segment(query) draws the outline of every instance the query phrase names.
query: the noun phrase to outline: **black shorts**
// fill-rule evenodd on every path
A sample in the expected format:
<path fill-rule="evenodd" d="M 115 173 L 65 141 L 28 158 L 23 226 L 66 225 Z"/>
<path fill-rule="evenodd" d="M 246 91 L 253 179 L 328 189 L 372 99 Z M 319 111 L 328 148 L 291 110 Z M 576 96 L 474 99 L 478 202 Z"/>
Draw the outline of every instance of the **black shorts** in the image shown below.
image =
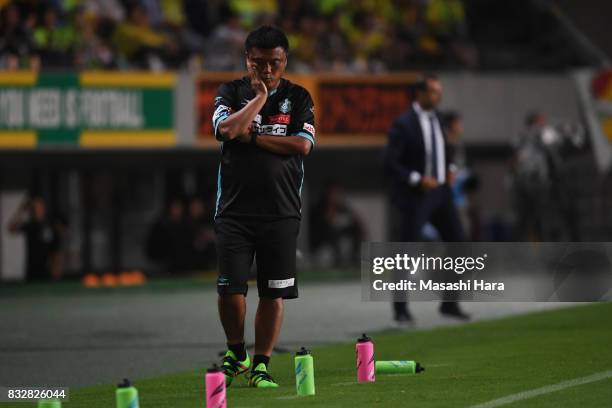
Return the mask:
<path fill-rule="evenodd" d="M 300 221 L 294 218 L 288 218 L 269 220 L 241 217 L 220 217 L 215 220 L 215 228 L 217 239 L 217 245 L 219 276 L 217 283 L 217 290 L 220 295 L 227 294 L 247 294 L 248 288 L 247 281 L 255 256 L 257 267 L 257 284 L 259 297 L 275 299 L 275 298 L 292 299 L 298 297 L 298 292 L 296 274 L 296 244 Z"/>

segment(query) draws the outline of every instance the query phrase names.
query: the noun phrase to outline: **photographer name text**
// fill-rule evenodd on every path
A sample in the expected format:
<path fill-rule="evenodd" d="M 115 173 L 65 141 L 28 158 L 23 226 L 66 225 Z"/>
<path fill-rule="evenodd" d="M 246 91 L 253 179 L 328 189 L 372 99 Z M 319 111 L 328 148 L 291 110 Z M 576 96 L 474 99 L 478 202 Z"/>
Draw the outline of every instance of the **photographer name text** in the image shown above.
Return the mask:
<path fill-rule="evenodd" d="M 419 280 L 418 282 L 406 280 L 401 280 L 397 282 L 385 282 L 382 280 L 374 280 L 371 285 L 375 291 L 473 291 L 504 291 L 504 282 L 491 282 L 476 279 L 474 280 L 462 280 L 451 282 L 439 282 L 432 280 Z"/>

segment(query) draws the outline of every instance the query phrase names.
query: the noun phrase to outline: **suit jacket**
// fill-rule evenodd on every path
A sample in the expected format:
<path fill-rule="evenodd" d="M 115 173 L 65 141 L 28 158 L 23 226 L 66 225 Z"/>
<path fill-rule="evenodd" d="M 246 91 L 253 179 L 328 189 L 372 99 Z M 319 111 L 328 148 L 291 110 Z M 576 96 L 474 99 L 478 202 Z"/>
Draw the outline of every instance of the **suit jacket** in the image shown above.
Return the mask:
<path fill-rule="evenodd" d="M 391 181 L 391 196 L 393 203 L 400 207 L 409 207 L 413 205 L 415 200 L 424 194 L 419 185 L 412 185 L 411 180 L 411 174 L 416 170 L 422 177 L 425 173 L 426 155 L 424 137 L 418 114 L 412 107 L 395 119 L 389 131 L 389 137 L 385 152 L 385 170 Z M 442 129 L 444 142 L 445 156 L 445 167 L 448 173 L 452 156 L 452 152 L 447 140 L 446 135 Z"/>

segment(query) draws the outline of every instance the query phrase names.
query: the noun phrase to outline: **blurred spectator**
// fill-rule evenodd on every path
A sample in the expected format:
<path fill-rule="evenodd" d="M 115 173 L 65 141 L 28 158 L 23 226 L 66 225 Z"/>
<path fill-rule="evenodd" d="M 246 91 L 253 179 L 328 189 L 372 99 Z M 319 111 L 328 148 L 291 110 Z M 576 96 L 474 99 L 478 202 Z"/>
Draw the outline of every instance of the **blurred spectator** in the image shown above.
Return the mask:
<path fill-rule="evenodd" d="M 454 202 L 459 212 L 462 223 L 468 240 L 473 241 L 480 241 L 482 237 L 481 210 L 479 196 L 480 186 L 480 182 L 478 178 L 469 168 L 467 162 L 465 144 L 463 140 L 464 129 L 463 118 L 459 113 L 452 111 L 446 113 L 443 119 L 444 129 L 452 155 L 452 161 L 455 166 L 454 179 L 451 187 L 453 192 Z"/>
<path fill-rule="evenodd" d="M 141 4 L 132 4 L 128 10 L 128 19 L 118 25 L 113 35 L 113 42 L 121 57 L 136 67 L 157 70 L 165 68 L 178 68 L 187 56 L 182 44 L 176 42 L 167 34 L 153 29 L 146 10 Z"/>
<path fill-rule="evenodd" d="M 204 44 L 202 37 L 194 30 L 187 25 L 187 19 L 185 13 L 185 0 L 161 0 L 161 6 L 163 27 L 173 38 L 179 44 L 179 48 L 182 50 L 181 63 L 194 54 L 202 52 Z"/>
<path fill-rule="evenodd" d="M 49 216 L 45 202 L 41 197 L 35 196 L 30 199 L 26 199 L 18 209 L 9 222 L 9 231 L 14 234 L 23 233 L 26 241 L 26 277 L 27 281 L 45 280 L 50 278 L 59 279 L 63 274 L 63 255 L 61 250 L 62 240 L 65 230 L 65 223 L 58 218 Z"/>
<path fill-rule="evenodd" d="M 380 52 L 382 64 L 380 68 L 391 71 L 405 69 L 409 60 L 414 59 L 414 48 L 404 36 L 400 28 L 395 25 L 388 25 L 385 30 L 384 36 L 386 39 L 383 44 Z"/>
<path fill-rule="evenodd" d="M 477 54 L 473 46 L 468 43 L 467 26 L 464 8 L 462 0 L 427 0 L 426 17 L 430 33 L 434 42 L 433 48 L 441 57 L 452 58 L 446 63 L 457 63 L 461 65 L 473 67 L 477 65 Z"/>
<path fill-rule="evenodd" d="M 365 11 L 359 10 L 353 17 L 353 24 L 348 31 L 349 42 L 353 50 L 354 60 L 353 62 L 354 70 L 359 71 L 375 70 L 376 71 L 380 70 L 382 49 L 386 39 L 384 35 L 384 26 L 375 16 Z"/>
<path fill-rule="evenodd" d="M 80 34 L 77 38 L 74 45 L 74 63 L 77 68 L 90 69 L 96 69 L 111 68 L 115 67 L 114 55 L 110 44 L 96 34 L 97 25 L 97 21 L 91 14 L 87 14 L 84 9 L 79 9 L 75 11 L 74 22 L 76 29 Z"/>
<path fill-rule="evenodd" d="M 443 122 L 444 130 L 447 136 L 448 142 L 452 149 L 453 155 L 452 161 L 456 166 L 458 171 L 466 169 L 467 165 L 465 147 L 464 140 L 463 142 L 464 126 L 463 117 L 457 112 L 451 111 L 445 113 L 443 116 Z"/>
<path fill-rule="evenodd" d="M 349 205 L 340 186 L 335 183 L 330 183 L 321 198 L 310 211 L 310 249 L 314 253 L 325 248 L 331 249 L 335 266 L 354 265 L 359 262 L 360 244 L 364 238 L 365 232 L 361 221 L 358 215 Z"/>
<path fill-rule="evenodd" d="M 349 0 L 317 0 L 315 1 L 318 12 L 325 16 L 329 16 L 333 14 L 337 14 L 339 10 L 340 11 L 344 9 L 346 10 L 350 5 L 351 1 Z"/>
<path fill-rule="evenodd" d="M 341 29 L 340 22 L 340 13 L 336 13 L 326 18 L 326 25 L 318 40 L 319 48 L 318 53 L 319 57 L 327 64 L 325 69 L 332 71 L 341 72 L 347 70 L 347 66 L 350 60 L 350 51 L 347 37 Z"/>
<path fill-rule="evenodd" d="M 541 241 L 543 233 L 543 224 L 549 193 L 551 177 L 548 154 L 542 137 L 547 126 L 547 117 L 543 113 L 535 112 L 526 116 L 525 127 L 514 144 L 514 155 L 512 163 L 513 192 L 514 206 L 516 211 L 519 239 L 531 241 Z"/>
<path fill-rule="evenodd" d="M 207 208 L 204 201 L 200 198 L 196 197 L 190 200 L 189 205 L 189 216 L 190 240 L 192 244 L 191 269 L 196 270 L 202 270 L 214 268 L 216 265 L 216 238 L 213 223 L 213 216 Z"/>
<path fill-rule="evenodd" d="M 218 70 L 237 71 L 242 70 L 245 65 L 244 43 L 247 33 L 241 26 L 239 16 L 227 9 L 223 21 L 213 32 L 205 47 L 205 54 L 204 65 L 207 70 Z"/>
<path fill-rule="evenodd" d="M 101 20 L 109 20 L 116 23 L 124 19 L 125 17 L 125 11 L 119 0 L 88 0 L 82 5 L 85 7 L 88 14 L 96 16 Z"/>
<path fill-rule="evenodd" d="M 191 245 L 190 230 L 186 216 L 183 202 L 180 199 L 176 198 L 170 201 L 163 215 L 156 220 L 152 226 L 147 238 L 146 249 L 147 256 L 152 260 L 159 262 L 169 273 L 179 273 L 187 271 L 190 265 Z"/>
<path fill-rule="evenodd" d="M 148 67 L 151 62 L 149 59 L 155 57 L 159 60 L 165 46 L 169 46 L 169 40 L 164 35 L 154 32 L 150 24 L 146 9 L 141 5 L 133 4 L 128 11 L 127 18 L 124 22 L 119 23 L 113 35 L 113 43 L 119 54 L 119 56 L 136 65 L 142 68 Z"/>
<path fill-rule="evenodd" d="M 483 241 L 483 230 L 481 210 L 480 189 L 480 180 L 474 173 L 469 173 L 467 177 L 459 184 L 461 191 L 465 198 L 465 202 L 464 207 L 460 209 L 464 218 L 464 224 L 466 227 L 466 233 L 469 241 Z"/>
<path fill-rule="evenodd" d="M 14 70 L 28 67 L 30 64 L 29 58 L 34 48 L 34 43 L 31 31 L 27 30 L 24 24 L 21 23 L 20 12 L 19 8 L 14 4 L 10 4 L 0 11 L 0 67 L 9 70 Z"/>
<path fill-rule="evenodd" d="M 222 14 L 227 7 L 225 0 L 209 0 L 204 2 L 200 0 L 184 0 L 184 11 L 187 25 L 199 35 L 203 37 L 208 37 L 215 27 L 220 23 Z"/>
<path fill-rule="evenodd" d="M 520 238 L 531 240 L 556 241 L 579 241 L 579 235 L 576 219 L 576 206 L 573 195 L 567 182 L 564 170 L 567 158 L 580 151 L 583 146 L 583 132 L 579 124 L 566 124 L 554 126 L 548 123 L 546 115 L 540 112 L 533 112 L 526 117 L 526 129 L 522 132 L 514 143 L 515 153 L 512 165 L 512 190 L 517 218 L 518 233 Z M 524 203 L 525 199 L 534 200 L 530 203 Z"/>
<path fill-rule="evenodd" d="M 62 24 L 58 12 L 54 7 L 48 6 L 44 11 L 39 25 L 34 32 L 34 43 L 38 53 L 41 57 L 43 68 L 60 68 L 73 66 L 72 51 L 75 45 L 78 35 L 73 25 L 67 24 Z"/>
<path fill-rule="evenodd" d="M 258 25 L 266 23 L 271 23 L 274 18 L 278 13 L 279 7 L 277 0 L 228 0 L 229 4 L 233 12 L 237 13 L 241 18 L 241 22 L 244 27 L 248 29 L 251 29 Z"/>
<path fill-rule="evenodd" d="M 323 63 L 319 55 L 318 45 L 319 37 L 325 30 L 325 21 L 313 15 L 302 16 L 299 22 L 299 30 L 294 32 L 289 38 L 290 42 L 290 48 L 292 57 L 291 60 L 292 70 L 299 72 L 306 72 L 322 68 Z M 288 29 L 290 33 L 290 28 L 285 24 L 284 30 Z"/>
<path fill-rule="evenodd" d="M 140 0 L 140 5 L 142 5 L 148 18 L 150 24 L 153 28 L 157 29 L 161 27 L 164 22 L 163 14 L 161 6 L 161 0 Z M 180 3 L 180 0 L 176 1 Z"/>

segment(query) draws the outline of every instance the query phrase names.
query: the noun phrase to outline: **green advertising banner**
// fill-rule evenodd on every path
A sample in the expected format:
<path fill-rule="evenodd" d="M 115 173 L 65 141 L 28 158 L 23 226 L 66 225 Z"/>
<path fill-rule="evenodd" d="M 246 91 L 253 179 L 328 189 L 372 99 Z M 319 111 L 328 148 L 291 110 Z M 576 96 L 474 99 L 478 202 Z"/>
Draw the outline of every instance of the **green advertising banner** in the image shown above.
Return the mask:
<path fill-rule="evenodd" d="M 174 129 L 174 89 L 176 78 L 175 74 L 85 72 L 81 73 L 42 73 L 19 72 L 15 73 L 0 73 L 0 148 L 34 148 L 44 146 L 110 148 L 149 147 L 169 147 L 177 144 Z"/>

